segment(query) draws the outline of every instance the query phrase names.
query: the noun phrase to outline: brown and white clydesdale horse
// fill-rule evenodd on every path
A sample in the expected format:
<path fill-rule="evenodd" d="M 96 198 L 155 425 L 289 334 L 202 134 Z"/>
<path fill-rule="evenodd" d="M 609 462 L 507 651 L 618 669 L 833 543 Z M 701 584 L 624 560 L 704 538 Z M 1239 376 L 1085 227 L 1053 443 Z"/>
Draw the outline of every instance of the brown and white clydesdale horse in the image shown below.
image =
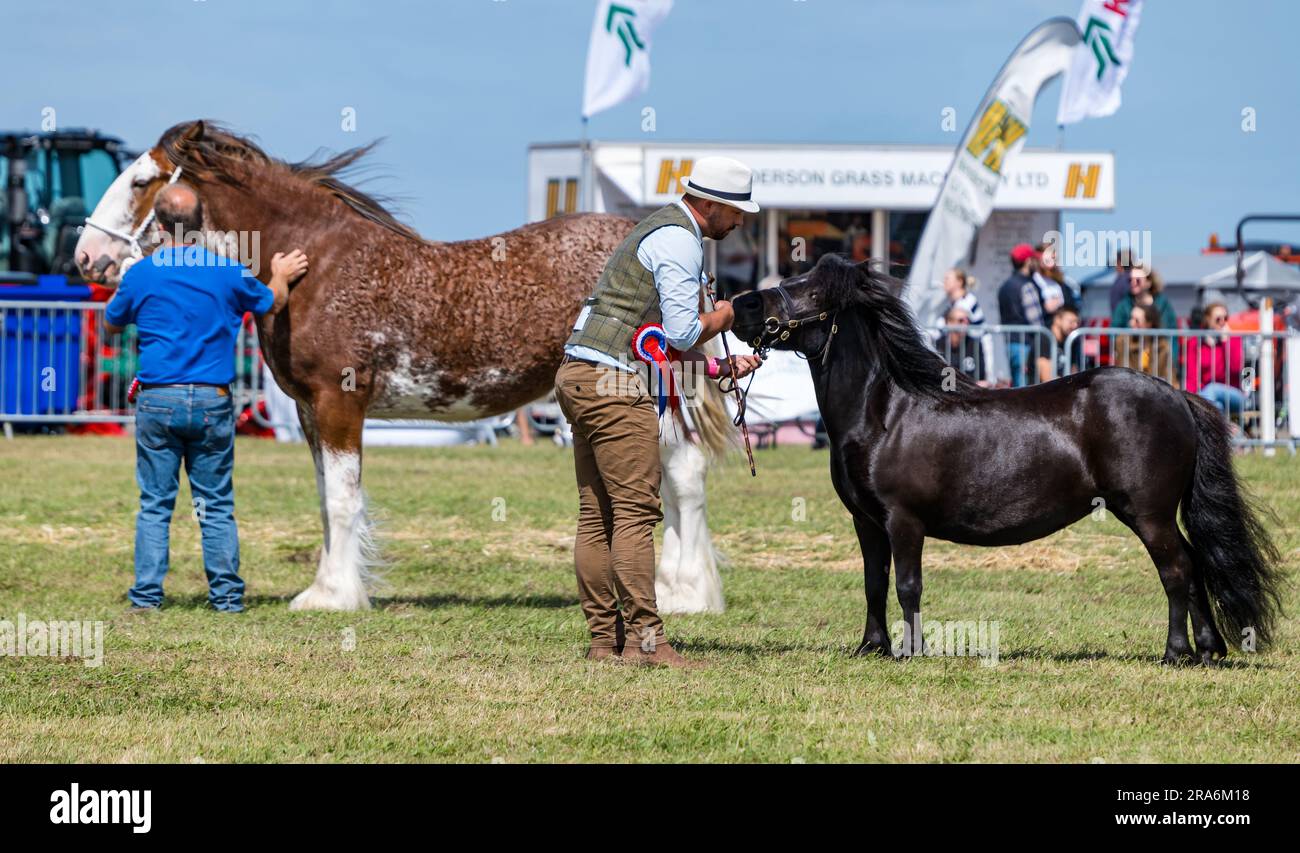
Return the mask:
<path fill-rule="evenodd" d="M 76 248 L 77 263 L 86 277 L 116 286 L 126 268 L 157 245 L 150 214 L 155 193 L 180 177 L 199 191 L 204 205 L 204 240 L 213 250 L 235 257 L 238 235 L 259 235 L 261 259 L 300 247 L 310 257 L 310 272 L 292 289 L 285 311 L 259 320 L 261 348 L 278 385 L 295 399 L 316 468 L 325 538 L 315 582 L 291 601 L 294 609 L 357 609 L 369 606 L 369 568 L 375 557 L 361 484 L 362 432 L 365 415 L 462 421 L 502 414 L 548 394 L 572 323 L 610 254 L 635 223 L 625 218 L 600 214 L 567 215 L 532 224 L 494 237 L 451 243 L 428 242 L 397 220 L 377 200 L 343 183 L 338 174 L 369 152 L 369 145 L 317 162 L 287 163 L 268 156 L 255 144 L 207 121 L 176 124 L 119 176 L 93 212 Z M 697 446 L 674 438 L 680 431 L 665 430 L 664 461 L 665 545 L 657 583 L 664 612 L 721 610 L 723 598 L 704 512 L 705 458 Z M 716 456 L 730 439 L 727 409 L 713 382 L 701 382 L 692 415 L 699 443 Z"/>

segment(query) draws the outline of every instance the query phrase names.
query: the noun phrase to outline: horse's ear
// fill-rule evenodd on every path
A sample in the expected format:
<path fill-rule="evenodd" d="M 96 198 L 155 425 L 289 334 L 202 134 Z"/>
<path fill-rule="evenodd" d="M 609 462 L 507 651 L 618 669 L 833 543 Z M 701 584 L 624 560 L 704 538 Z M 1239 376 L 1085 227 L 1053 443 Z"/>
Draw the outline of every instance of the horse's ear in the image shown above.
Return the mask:
<path fill-rule="evenodd" d="M 862 276 L 862 284 L 869 287 L 873 284 L 883 287 L 896 298 L 902 298 L 907 282 L 905 278 L 896 278 L 888 273 L 888 267 L 886 261 L 882 259 L 873 258 L 861 262 L 856 265 Z"/>
<path fill-rule="evenodd" d="M 191 125 L 182 135 L 182 141 L 188 143 L 196 142 L 202 139 L 206 130 L 205 122 L 202 119 L 194 121 Z"/>

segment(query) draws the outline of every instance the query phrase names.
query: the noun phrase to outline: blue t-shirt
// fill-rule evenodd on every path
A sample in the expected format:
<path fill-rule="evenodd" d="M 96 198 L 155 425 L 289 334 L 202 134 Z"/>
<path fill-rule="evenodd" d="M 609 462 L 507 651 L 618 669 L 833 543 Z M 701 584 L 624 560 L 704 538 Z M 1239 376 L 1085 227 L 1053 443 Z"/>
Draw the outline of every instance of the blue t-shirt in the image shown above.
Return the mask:
<path fill-rule="evenodd" d="M 264 314 L 273 306 L 274 293 L 237 261 L 213 253 L 199 245 L 163 247 L 130 267 L 105 312 L 107 322 L 117 327 L 135 323 L 139 332 L 140 356 L 139 381 L 148 384 L 231 384 L 235 375 L 235 343 L 244 313 Z"/>

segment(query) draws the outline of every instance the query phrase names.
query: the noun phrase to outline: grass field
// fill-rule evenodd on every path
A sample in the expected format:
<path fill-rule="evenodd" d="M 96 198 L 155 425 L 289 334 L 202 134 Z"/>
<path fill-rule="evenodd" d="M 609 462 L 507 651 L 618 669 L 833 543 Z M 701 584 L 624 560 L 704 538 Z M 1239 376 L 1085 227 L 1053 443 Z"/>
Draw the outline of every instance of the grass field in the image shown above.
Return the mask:
<path fill-rule="evenodd" d="M 865 620 L 861 565 L 849 518 L 830 489 L 826 454 L 793 447 L 758 453 L 759 478 L 733 463 L 710 477 L 710 522 L 730 566 L 724 570 L 727 613 L 667 619 L 670 640 L 705 667 L 685 672 L 588 663 L 571 562 L 576 495 L 568 452 L 550 446 L 367 451 L 365 479 L 386 543 L 388 590 L 364 613 L 290 613 L 287 604 L 314 574 L 320 524 L 312 470 L 306 448 L 240 439 L 235 491 L 250 609 L 238 617 L 207 611 L 196 522 L 183 512 L 173 525 L 168 607 L 155 616 L 128 616 L 124 596 L 133 576 L 134 445 L 124 438 L 0 439 L 0 618 L 106 620 L 103 665 L 49 657 L 0 657 L 0 762 L 381 761 L 1105 761 L 1295 761 L 1300 755 L 1300 640 L 1294 584 L 1276 648 L 1214 669 L 1161 667 L 1167 606 L 1156 573 L 1135 537 L 1113 520 L 1087 521 L 1031 546 L 993 550 L 927 543 L 924 609 L 926 619 L 999 621 L 1001 661 L 991 668 L 971 658 L 861 659 L 852 656 Z M 1293 578 L 1300 544 L 1300 461 L 1284 456 L 1238 461 L 1251 485 L 1282 519 L 1276 534 Z M 802 498 L 807 518 L 791 520 L 794 499 Z M 900 614 L 891 592 L 889 619 Z"/>

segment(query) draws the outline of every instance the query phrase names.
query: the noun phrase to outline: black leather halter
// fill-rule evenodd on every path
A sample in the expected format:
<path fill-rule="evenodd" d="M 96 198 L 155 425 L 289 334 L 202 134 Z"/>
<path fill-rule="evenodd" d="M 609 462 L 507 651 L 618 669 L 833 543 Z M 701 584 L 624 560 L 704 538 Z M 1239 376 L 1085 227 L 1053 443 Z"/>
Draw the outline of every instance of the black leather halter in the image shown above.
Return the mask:
<path fill-rule="evenodd" d="M 832 341 L 838 330 L 836 320 L 837 314 L 831 316 L 825 310 L 821 312 L 787 320 L 783 322 L 776 316 L 770 316 L 765 320 L 763 330 L 757 338 L 750 342 L 756 353 L 765 358 L 767 353 L 776 342 L 788 340 L 792 331 L 808 323 L 825 321 L 829 316 L 831 320 L 830 331 L 820 352 L 815 356 L 824 368 L 828 361 Z M 793 314 L 793 302 L 782 284 L 778 284 L 773 289 L 780 295 L 787 315 Z"/>

